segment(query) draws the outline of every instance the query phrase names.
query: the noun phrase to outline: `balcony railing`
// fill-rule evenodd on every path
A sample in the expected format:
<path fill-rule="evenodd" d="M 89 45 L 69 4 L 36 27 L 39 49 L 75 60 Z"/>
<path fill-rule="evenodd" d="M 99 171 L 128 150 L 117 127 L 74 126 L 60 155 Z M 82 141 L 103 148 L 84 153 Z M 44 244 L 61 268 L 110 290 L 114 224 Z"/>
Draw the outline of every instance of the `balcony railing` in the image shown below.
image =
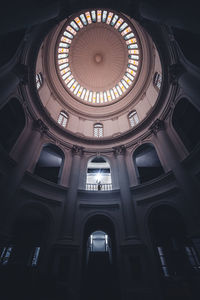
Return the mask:
<path fill-rule="evenodd" d="M 95 191 L 105 191 L 112 190 L 112 184 L 86 184 L 86 190 Z"/>

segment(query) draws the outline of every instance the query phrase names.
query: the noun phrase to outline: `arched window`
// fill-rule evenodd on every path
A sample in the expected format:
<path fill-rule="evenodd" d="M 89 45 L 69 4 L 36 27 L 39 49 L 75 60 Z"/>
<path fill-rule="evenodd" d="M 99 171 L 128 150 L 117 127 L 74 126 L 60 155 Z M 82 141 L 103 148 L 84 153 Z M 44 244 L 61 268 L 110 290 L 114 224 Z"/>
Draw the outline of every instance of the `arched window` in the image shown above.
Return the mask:
<path fill-rule="evenodd" d="M 159 176 L 164 173 L 164 171 L 161 164 L 155 149 L 153 145 L 149 144 L 144 144 L 137 148 L 133 156 L 139 183 L 143 183 L 147 181 L 151 180 Z"/>
<path fill-rule="evenodd" d="M 95 191 L 102 190 L 112 190 L 112 186 L 111 171 L 109 162 L 107 161 L 102 157 L 96 157 L 94 158 L 88 162 L 87 169 L 86 188 L 88 190 L 97 190 Z"/>
<path fill-rule="evenodd" d="M 60 112 L 58 119 L 58 122 L 61 126 L 66 127 L 68 119 L 68 115 L 64 112 L 62 112 L 64 111 Z"/>
<path fill-rule="evenodd" d="M 200 142 L 200 113 L 186 98 L 182 98 L 177 104 L 174 110 L 172 118 L 172 122 L 173 126 L 183 143 L 189 151 L 193 150 L 196 145 Z"/>
<path fill-rule="evenodd" d="M 95 123 L 97 124 L 94 124 L 94 137 L 100 138 L 98 137 L 103 137 L 103 125 L 99 123 Z"/>
<path fill-rule="evenodd" d="M 161 88 L 162 79 L 162 75 L 157 72 L 154 74 L 153 83 L 153 85 L 159 89 Z"/>
<path fill-rule="evenodd" d="M 51 144 L 44 146 L 41 152 L 39 159 L 35 168 L 34 174 L 35 174 L 43 178 L 55 183 L 59 183 L 61 176 L 63 163 L 64 161 L 64 155 L 61 149 L 56 146 L 52 144 Z"/>
<path fill-rule="evenodd" d="M 41 72 L 37 74 L 36 75 L 36 85 L 38 91 L 41 87 L 43 83 L 43 77 Z"/>
<path fill-rule="evenodd" d="M 131 112 L 131 114 L 130 112 L 128 116 L 129 120 L 130 126 L 133 127 L 139 123 L 139 119 L 136 111 L 135 110 Z"/>
<path fill-rule="evenodd" d="M 22 107 L 18 99 L 14 98 L 12 98 L 0 111 L 0 143 L 3 148 L 7 151 L 9 152 L 11 150 L 25 126 L 25 115 Z"/>

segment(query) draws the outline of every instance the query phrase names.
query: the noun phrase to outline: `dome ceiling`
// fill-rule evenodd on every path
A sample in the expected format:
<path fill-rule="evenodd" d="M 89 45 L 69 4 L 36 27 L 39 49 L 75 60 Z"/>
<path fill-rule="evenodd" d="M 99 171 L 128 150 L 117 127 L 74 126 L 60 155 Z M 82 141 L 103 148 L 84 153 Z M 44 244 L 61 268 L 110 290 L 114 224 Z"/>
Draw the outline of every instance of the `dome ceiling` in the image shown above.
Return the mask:
<path fill-rule="evenodd" d="M 102 135 L 97 137 L 102 139 L 119 136 L 139 126 L 144 119 L 151 113 L 157 101 L 159 90 L 154 84 L 153 79 L 156 73 L 162 74 L 162 69 L 158 52 L 151 38 L 139 23 L 128 16 L 110 9 L 101 9 L 81 10 L 58 23 L 48 34 L 41 44 L 36 61 L 36 74 L 40 74 L 43 78 L 42 85 L 38 90 L 38 95 L 48 116 L 52 119 L 61 127 L 60 119 L 63 115 L 67 116 L 66 122 L 62 124 L 62 129 L 82 138 L 97 138 L 95 134 L 94 125 L 98 124 L 102 125 Z M 137 119 L 134 125 L 131 119 L 133 112 Z"/>
<path fill-rule="evenodd" d="M 58 39 L 56 60 L 58 76 L 67 91 L 75 98 L 85 103 L 92 105 L 104 105 L 114 101 L 118 101 L 128 93 L 133 87 L 141 65 L 139 39 L 133 25 L 126 17 L 114 12 L 105 10 L 93 10 L 91 11 L 85 11 L 73 16 L 67 20 L 62 29 Z"/>

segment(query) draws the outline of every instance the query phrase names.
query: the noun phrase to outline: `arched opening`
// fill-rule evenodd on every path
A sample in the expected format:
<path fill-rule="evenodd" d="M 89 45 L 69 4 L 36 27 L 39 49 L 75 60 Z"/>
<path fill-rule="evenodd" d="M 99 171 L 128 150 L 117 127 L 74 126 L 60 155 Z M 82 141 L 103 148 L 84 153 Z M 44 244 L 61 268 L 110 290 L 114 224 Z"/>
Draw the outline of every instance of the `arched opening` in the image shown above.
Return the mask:
<path fill-rule="evenodd" d="M 86 190 L 91 190 L 96 191 L 101 190 L 103 191 L 108 190 L 112 190 L 112 186 L 111 169 L 108 160 L 103 157 L 97 157 L 90 159 L 87 165 L 86 187 Z"/>
<path fill-rule="evenodd" d="M 183 143 L 189 151 L 193 150 L 196 145 L 200 143 L 200 113 L 186 98 L 182 98 L 177 104 L 174 110 L 172 118 L 172 122 L 173 126 Z"/>
<path fill-rule="evenodd" d="M 43 178 L 55 183 L 59 183 L 60 181 L 64 159 L 64 154 L 61 149 L 56 146 L 52 144 L 49 144 L 44 146 L 40 154 L 40 156 L 35 168 L 34 174 L 35 174 Z"/>
<path fill-rule="evenodd" d="M 14 98 L 12 98 L 0 111 L 0 142 L 3 148 L 8 152 L 11 150 L 25 126 L 25 115 L 22 107 L 18 99 Z"/>
<path fill-rule="evenodd" d="M 166 205 L 161 205 L 161 206 L 154 208 L 151 213 L 149 219 L 149 227 L 152 240 L 159 267 L 159 271 L 162 281 L 164 289 L 166 295 L 166 299 L 176 299 L 172 297 L 184 297 L 180 299 L 193 299 L 193 293 L 195 293 L 196 286 L 195 281 L 200 273 L 200 259 L 198 251 L 193 240 L 188 238 L 186 234 L 186 228 L 182 216 L 173 207 Z M 171 285 L 169 283 L 171 279 Z"/>
<path fill-rule="evenodd" d="M 106 300 L 115 299 L 120 300 L 120 294 L 118 278 L 116 247 L 115 232 L 113 224 L 110 219 L 101 215 L 97 215 L 90 218 L 86 224 L 84 229 L 82 264 L 83 268 L 82 277 L 82 285 L 81 300 L 89 300 L 93 299 L 98 300 L 102 299 Z"/>
<path fill-rule="evenodd" d="M 159 176 L 164 173 L 164 171 L 159 159 L 156 151 L 153 145 L 149 144 L 144 144 L 140 146 L 139 146 L 134 153 L 133 158 L 135 164 L 138 180 L 139 183 L 143 183 L 153 179 Z"/>
<path fill-rule="evenodd" d="M 5 292 L 6 299 L 12 299 L 11 296 L 18 296 L 19 298 L 24 296 L 31 292 L 34 293 L 39 288 L 40 272 L 41 267 L 40 266 L 46 250 L 46 246 L 49 235 L 49 218 L 44 212 L 37 208 L 33 207 L 26 207 L 21 212 L 17 218 L 13 226 L 12 237 L 11 241 L 5 244 L 1 252 L 0 264 L 1 284 L 2 282 L 3 295 Z"/>

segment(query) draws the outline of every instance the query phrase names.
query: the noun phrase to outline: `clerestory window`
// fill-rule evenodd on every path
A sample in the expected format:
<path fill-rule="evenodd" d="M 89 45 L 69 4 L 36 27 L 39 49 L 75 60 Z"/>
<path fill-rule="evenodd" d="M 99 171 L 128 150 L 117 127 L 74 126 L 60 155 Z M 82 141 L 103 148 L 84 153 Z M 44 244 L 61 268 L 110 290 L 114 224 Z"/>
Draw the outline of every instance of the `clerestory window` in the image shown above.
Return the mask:
<path fill-rule="evenodd" d="M 43 83 L 43 79 L 41 71 L 40 73 L 36 74 L 36 85 L 38 91 L 41 87 Z"/>
<path fill-rule="evenodd" d="M 94 124 L 94 137 L 101 138 L 99 137 L 103 137 L 103 125 L 99 123 L 95 123 L 97 124 Z"/>
<path fill-rule="evenodd" d="M 65 112 L 61 111 L 63 112 L 60 112 L 58 119 L 58 122 L 61 126 L 66 127 L 68 120 L 68 116 Z"/>
<path fill-rule="evenodd" d="M 135 110 L 131 112 L 131 114 L 130 112 L 128 116 L 129 120 L 130 126 L 133 127 L 139 123 L 139 119 L 136 111 Z"/>

